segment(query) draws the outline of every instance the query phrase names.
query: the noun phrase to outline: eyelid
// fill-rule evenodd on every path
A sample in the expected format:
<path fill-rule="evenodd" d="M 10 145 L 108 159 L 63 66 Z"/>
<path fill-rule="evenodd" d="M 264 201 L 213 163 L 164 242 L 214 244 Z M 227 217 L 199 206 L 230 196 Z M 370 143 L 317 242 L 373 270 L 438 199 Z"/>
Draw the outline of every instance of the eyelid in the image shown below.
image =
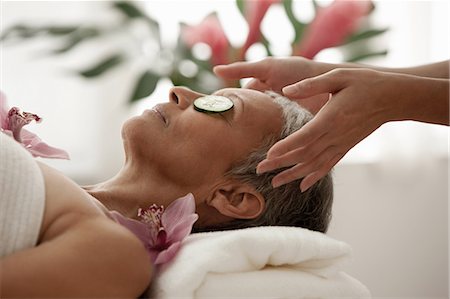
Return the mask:
<path fill-rule="evenodd" d="M 230 122 L 228 118 L 223 115 L 223 113 L 219 113 L 220 116 L 231 126 L 232 126 L 232 122 Z"/>

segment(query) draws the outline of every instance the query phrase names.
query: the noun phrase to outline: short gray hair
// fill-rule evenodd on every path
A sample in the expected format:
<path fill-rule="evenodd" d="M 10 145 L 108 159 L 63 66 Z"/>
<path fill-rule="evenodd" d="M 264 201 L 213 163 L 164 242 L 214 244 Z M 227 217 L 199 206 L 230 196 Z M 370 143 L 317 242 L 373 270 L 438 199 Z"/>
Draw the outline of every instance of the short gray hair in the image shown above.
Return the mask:
<path fill-rule="evenodd" d="M 265 173 L 260 175 L 256 175 L 256 166 L 265 158 L 268 151 L 272 145 L 303 127 L 312 117 L 311 113 L 294 102 L 274 92 L 266 91 L 281 108 L 284 120 L 284 126 L 279 136 L 271 136 L 245 159 L 236 164 L 227 172 L 225 176 L 252 185 L 265 199 L 265 209 L 258 218 L 249 220 L 237 219 L 213 227 L 197 228 L 196 231 L 225 230 L 259 226 L 294 226 L 322 232 L 326 232 L 330 221 L 333 198 L 333 186 L 330 172 L 306 191 L 302 193 L 299 188 L 300 179 L 276 188 L 272 187 L 271 182 L 273 178 L 280 170 Z"/>

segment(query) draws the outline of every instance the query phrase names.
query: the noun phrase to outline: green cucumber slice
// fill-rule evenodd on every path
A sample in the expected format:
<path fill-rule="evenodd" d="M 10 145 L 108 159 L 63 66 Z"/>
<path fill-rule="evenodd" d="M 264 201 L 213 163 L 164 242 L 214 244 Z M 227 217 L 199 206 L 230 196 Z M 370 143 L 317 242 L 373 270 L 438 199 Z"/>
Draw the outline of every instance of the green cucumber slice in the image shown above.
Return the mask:
<path fill-rule="evenodd" d="M 229 98 L 223 96 L 209 95 L 207 96 L 201 97 L 196 99 L 193 104 L 194 104 L 194 109 L 200 112 L 209 113 L 219 113 L 227 111 L 233 108 L 234 104 Z"/>

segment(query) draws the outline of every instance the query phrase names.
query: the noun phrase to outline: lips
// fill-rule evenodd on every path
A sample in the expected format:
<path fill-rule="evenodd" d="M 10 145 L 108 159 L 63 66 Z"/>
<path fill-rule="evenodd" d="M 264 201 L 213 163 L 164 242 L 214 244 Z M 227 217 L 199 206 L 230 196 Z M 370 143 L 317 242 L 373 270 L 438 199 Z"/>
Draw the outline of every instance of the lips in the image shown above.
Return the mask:
<path fill-rule="evenodd" d="M 153 111 L 158 115 L 167 127 L 168 124 L 168 120 L 164 111 L 161 105 L 160 104 L 153 107 L 152 110 Z"/>

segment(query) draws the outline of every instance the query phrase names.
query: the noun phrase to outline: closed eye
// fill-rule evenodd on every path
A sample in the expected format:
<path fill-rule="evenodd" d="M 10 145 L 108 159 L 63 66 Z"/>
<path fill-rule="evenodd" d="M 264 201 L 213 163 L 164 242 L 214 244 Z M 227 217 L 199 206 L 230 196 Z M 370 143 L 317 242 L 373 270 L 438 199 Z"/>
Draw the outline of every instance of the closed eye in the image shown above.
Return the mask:
<path fill-rule="evenodd" d="M 224 116 L 224 113 L 219 113 L 220 116 L 227 122 L 230 127 L 232 127 L 232 123 L 231 122 L 228 118 Z"/>

